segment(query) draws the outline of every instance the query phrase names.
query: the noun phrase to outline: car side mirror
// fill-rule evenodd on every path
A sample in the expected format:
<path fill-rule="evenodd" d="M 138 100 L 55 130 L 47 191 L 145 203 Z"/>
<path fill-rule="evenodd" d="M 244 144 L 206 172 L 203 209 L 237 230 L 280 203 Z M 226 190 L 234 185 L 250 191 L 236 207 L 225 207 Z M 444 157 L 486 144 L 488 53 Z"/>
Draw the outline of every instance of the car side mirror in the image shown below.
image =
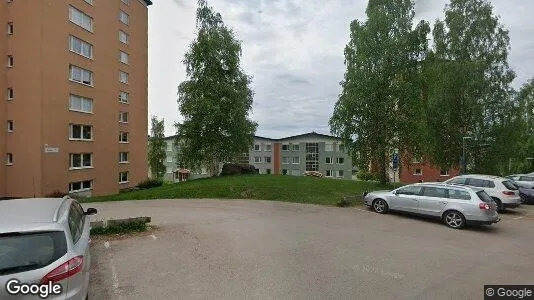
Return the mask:
<path fill-rule="evenodd" d="M 83 214 L 88 215 L 93 215 L 98 213 L 96 212 L 98 212 L 96 208 L 88 208 L 86 212 Z"/>

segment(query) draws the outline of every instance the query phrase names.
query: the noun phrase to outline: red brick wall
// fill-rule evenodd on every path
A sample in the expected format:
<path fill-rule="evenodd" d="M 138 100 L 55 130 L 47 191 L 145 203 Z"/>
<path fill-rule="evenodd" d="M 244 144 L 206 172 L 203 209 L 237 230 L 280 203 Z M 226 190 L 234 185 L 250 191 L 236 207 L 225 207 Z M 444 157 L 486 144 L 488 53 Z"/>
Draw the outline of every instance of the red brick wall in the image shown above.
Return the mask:
<path fill-rule="evenodd" d="M 421 163 L 405 163 L 401 166 L 400 179 L 402 183 L 415 183 L 421 180 L 424 182 L 442 182 L 449 179 L 459 175 L 460 171 L 459 169 L 453 168 L 449 169 L 449 173 L 448 176 L 440 176 L 440 168 L 434 166 L 426 162 Z M 421 169 L 422 173 L 421 175 L 414 175 L 416 170 L 417 169 Z"/>

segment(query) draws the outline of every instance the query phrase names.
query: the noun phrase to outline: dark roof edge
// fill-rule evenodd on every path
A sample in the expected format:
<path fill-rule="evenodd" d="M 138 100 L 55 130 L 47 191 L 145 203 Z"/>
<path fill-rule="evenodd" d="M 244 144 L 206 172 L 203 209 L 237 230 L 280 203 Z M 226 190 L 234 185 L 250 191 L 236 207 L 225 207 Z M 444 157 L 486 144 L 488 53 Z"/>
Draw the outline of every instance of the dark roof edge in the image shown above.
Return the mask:
<path fill-rule="evenodd" d="M 297 135 L 280 138 L 277 139 L 254 135 L 254 138 L 272 141 L 281 141 L 302 137 L 313 135 L 340 140 L 342 140 L 342 138 L 334 136 L 323 134 L 318 133 L 314 132 L 309 132 L 311 133 L 306 133 Z M 176 135 L 170 135 L 172 136 L 168 136 L 164 137 L 164 139 L 168 139 L 175 138 L 178 136 Z"/>
<path fill-rule="evenodd" d="M 154 3 L 150 0 L 143 0 L 146 4 L 148 6 L 152 5 Z"/>

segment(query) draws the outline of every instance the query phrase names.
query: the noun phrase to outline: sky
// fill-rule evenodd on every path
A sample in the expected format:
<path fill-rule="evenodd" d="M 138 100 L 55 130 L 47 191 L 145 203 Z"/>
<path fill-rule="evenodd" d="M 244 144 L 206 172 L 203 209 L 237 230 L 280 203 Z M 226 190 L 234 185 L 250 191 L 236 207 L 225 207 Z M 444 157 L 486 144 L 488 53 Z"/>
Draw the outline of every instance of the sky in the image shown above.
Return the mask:
<path fill-rule="evenodd" d="M 355 19 L 364 21 L 367 0 L 208 0 L 209 5 L 221 14 L 226 25 L 233 29 L 242 46 L 241 66 L 247 74 L 253 76 L 252 88 L 255 93 L 251 118 L 259 124 L 256 135 L 276 138 L 310 132 L 329 134 L 328 122 L 341 89 L 339 84 L 345 71 L 343 50 L 349 39 L 349 23 Z M 186 80 L 185 67 L 182 61 L 191 41 L 195 38 L 195 24 L 196 0 L 153 0 L 154 4 L 149 7 L 149 114 L 165 120 L 165 135 L 175 135 L 174 123 L 182 121 L 177 102 L 177 91 L 179 83 Z M 508 62 L 517 75 L 513 85 L 518 88 L 534 75 L 534 26 L 531 16 L 534 12 L 534 0 L 492 0 L 494 12 L 509 31 L 511 42 L 511 49 Z M 443 19 L 446 0 L 415 0 L 416 15 L 414 23 L 422 19 L 433 22 L 437 19 Z"/>

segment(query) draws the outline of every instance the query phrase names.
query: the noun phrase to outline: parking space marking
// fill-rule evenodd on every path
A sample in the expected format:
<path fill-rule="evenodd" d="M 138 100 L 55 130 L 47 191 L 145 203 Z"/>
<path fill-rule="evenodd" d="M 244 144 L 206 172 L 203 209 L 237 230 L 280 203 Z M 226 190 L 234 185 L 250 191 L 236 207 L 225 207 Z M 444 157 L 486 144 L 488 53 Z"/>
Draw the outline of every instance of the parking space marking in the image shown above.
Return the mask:
<path fill-rule="evenodd" d="M 373 212 L 367 209 L 355 208 L 357 210 L 362 211 L 367 213 L 371 213 Z"/>
<path fill-rule="evenodd" d="M 109 249 L 110 247 L 110 243 L 107 241 L 105 241 L 104 245 L 106 249 Z"/>
<path fill-rule="evenodd" d="M 513 220 L 516 220 L 524 218 L 521 216 L 519 217 L 513 218 Z"/>
<path fill-rule="evenodd" d="M 153 240 L 157 240 L 157 237 L 153 234 L 152 233 L 151 237 Z"/>
<path fill-rule="evenodd" d="M 108 251 L 109 258 L 111 267 L 112 279 L 112 286 L 114 294 L 118 295 L 118 299 L 122 299 L 121 294 L 120 296 L 119 283 L 118 276 L 117 274 L 115 265 L 111 251 Z M 105 248 L 109 250 L 111 247 L 109 241 L 105 241 L 104 244 Z"/>

